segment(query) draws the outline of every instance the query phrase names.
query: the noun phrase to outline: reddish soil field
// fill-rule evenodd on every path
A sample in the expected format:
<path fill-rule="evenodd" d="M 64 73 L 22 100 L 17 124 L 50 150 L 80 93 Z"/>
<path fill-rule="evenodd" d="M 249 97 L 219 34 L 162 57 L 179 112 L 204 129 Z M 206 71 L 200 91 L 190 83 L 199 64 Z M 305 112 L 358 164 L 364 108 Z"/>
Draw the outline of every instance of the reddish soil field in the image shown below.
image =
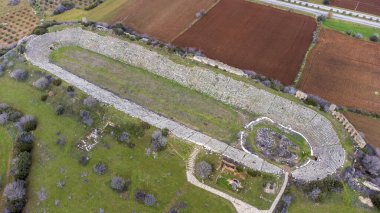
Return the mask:
<path fill-rule="evenodd" d="M 316 28 L 316 23 L 314 19 L 305 16 L 276 9 L 266 6 L 252 3 L 242 0 L 223 0 L 214 7 L 201 19 L 188 30 L 173 42 L 178 46 L 199 48 L 208 57 L 238 68 L 253 70 L 258 73 L 279 80 L 285 84 L 291 84 L 295 78 L 302 62 L 311 42 L 313 32 Z"/>
<path fill-rule="evenodd" d="M 208 10 L 220 0 L 128 0 L 119 10 L 115 12 L 115 15 L 108 20 L 113 23 L 121 22 L 130 27 L 131 27 L 139 32 L 147 34 L 164 41 L 170 42 L 174 38 L 183 31 L 187 29 L 196 19 L 196 12 L 203 10 Z"/>
<path fill-rule="evenodd" d="M 30 8 L 22 8 L 17 10 L 10 13 L 7 13 L 0 17 L 0 48 L 7 48 L 13 45 L 19 41 L 22 38 L 30 34 L 39 23 L 39 19 Z"/>
<path fill-rule="evenodd" d="M 344 113 L 344 114 L 350 122 L 354 125 L 357 130 L 364 133 L 366 142 L 380 149 L 380 121 L 379 119 L 375 119 L 370 117 L 357 114 L 348 112 Z"/>
<path fill-rule="evenodd" d="M 320 41 L 312 51 L 307 61 L 299 86 L 300 89 L 306 92 L 318 95 L 336 104 L 351 107 L 362 109 L 373 112 L 380 113 L 380 45 L 355 39 L 340 33 L 331 30 L 323 29 L 320 35 Z"/>
<path fill-rule="evenodd" d="M 344 8 L 352 10 L 356 10 L 362 12 L 368 13 L 376 15 L 380 15 L 380 1 L 378 0 L 333 0 L 331 3 L 332 6 L 335 6 Z"/>

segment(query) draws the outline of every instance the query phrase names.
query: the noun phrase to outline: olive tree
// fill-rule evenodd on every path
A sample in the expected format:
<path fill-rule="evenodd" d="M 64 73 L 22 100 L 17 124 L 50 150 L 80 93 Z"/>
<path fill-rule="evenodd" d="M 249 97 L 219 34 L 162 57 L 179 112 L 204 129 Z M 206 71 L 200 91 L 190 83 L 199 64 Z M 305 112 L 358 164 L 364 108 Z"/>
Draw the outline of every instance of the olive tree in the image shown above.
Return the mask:
<path fill-rule="evenodd" d="M 167 143 L 167 138 L 166 138 L 163 136 L 161 131 L 157 130 L 152 135 L 152 148 L 154 151 L 158 151 L 162 150 L 166 147 Z"/>
<path fill-rule="evenodd" d="M 212 172 L 212 165 L 205 161 L 201 161 L 195 165 L 195 175 L 201 179 L 203 180 L 209 178 Z"/>
<path fill-rule="evenodd" d="M 26 195 L 25 182 L 25 181 L 18 180 L 16 181 L 15 181 L 6 185 L 3 195 L 7 198 L 8 201 L 15 201 L 24 199 Z"/>
<path fill-rule="evenodd" d="M 106 164 L 102 162 L 98 162 L 98 163 L 94 165 L 93 169 L 94 173 L 98 175 L 102 175 L 106 173 L 107 171 L 107 166 Z"/>
<path fill-rule="evenodd" d="M 48 88 L 51 82 L 45 75 L 44 77 L 42 77 L 36 81 L 34 83 L 33 81 L 33 86 L 37 88 L 37 89 L 44 90 Z"/>
<path fill-rule="evenodd" d="M 18 69 L 10 73 L 11 78 L 12 78 L 18 81 L 23 81 L 27 80 L 28 76 L 28 72 L 24 70 Z"/>
<path fill-rule="evenodd" d="M 127 180 L 124 179 L 124 178 L 117 176 L 116 176 L 112 178 L 111 183 L 111 188 L 116 191 L 118 192 L 122 192 L 126 190 L 127 190 Z"/>
<path fill-rule="evenodd" d="M 22 131 L 29 132 L 35 130 L 37 127 L 37 121 L 33 116 L 29 115 L 24 115 L 26 116 L 21 117 L 19 121 L 17 123 L 17 127 Z"/>

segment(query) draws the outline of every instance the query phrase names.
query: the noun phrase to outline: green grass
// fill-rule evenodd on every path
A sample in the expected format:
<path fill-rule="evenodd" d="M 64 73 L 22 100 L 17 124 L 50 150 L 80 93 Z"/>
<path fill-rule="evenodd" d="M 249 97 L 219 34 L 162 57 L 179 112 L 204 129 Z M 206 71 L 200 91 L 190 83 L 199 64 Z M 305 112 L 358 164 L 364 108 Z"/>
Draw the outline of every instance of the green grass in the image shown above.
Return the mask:
<path fill-rule="evenodd" d="M 125 4 L 128 0 L 108 0 L 91 10 L 87 11 L 86 11 L 82 9 L 73 9 L 65 12 L 56 16 L 52 16 L 47 19 L 51 20 L 55 20 L 60 22 L 65 21 L 78 21 L 82 20 L 82 17 L 86 17 L 88 20 L 93 21 L 97 21 L 104 22 L 108 21 L 117 14 L 115 13 L 119 12 L 120 7 Z"/>
<path fill-rule="evenodd" d="M 0 148 L 1 146 L 0 153 L 0 192 L 1 192 L 3 187 L 6 183 L 6 179 L 7 165 L 10 152 L 11 153 L 13 145 L 13 141 L 11 137 L 8 133 L 7 129 L 4 127 L 0 127 Z"/>
<path fill-rule="evenodd" d="M 360 33 L 363 35 L 363 39 L 368 41 L 371 36 L 376 33 L 380 34 L 380 29 L 361 25 L 343 21 L 332 19 L 327 19 L 327 20 L 323 22 L 323 27 L 337 31 L 345 34 L 350 31 L 354 33 Z"/>
<path fill-rule="evenodd" d="M 259 176 L 253 177 L 247 174 L 246 171 L 241 172 L 245 178 L 245 180 L 238 178 L 241 182 L 243 189 L 237 192 L 232 189 L 228 183 L 228 179 L 234 178 L 234 175 L 232 174 L 219 171 L 220 161 L 221 161 L 219 156 L 214 154 L 207 154 L 203 151 L 198 154 L 197 162 L 201 161 L 205 161 L 209 163 L 213 166 L 213 172 L 208 180 L 205 180 L 204 183 L 212 187 L 228 194 L 236 198 L 244 201 L 262 210 L 269 209 L 279 190 L 283 181 L 283 178 L 278 178 L 274 176 L 269 175 L 264 177 Z M 268 182 L 272 182 L 277 184 L 276 194 L 268 194 L 264 192 L 264 187 Z"/>
<path fill-rule="evenodd" d="M 287 212 L 296 213 L 302 213 L 307 212 L 314 213 L 318 213 L 322 212 L 327 213 L 339 213 L 343 212 L 348 213 L 371 212 L 376 212 L 376 210 L 363 207 L 361 205 L 357 198 L 359 194 L 352 190 L 345 184 L 342 192 L 337 194 L 331 194 L 320 203 L 313 203 L 304 193 L 300 191 L 294 186 L 292 186 L 288 189 L 293 196 L 293 200 Z"/>
<path fill-rule="evenodd" d="M 257 133 L 258 130 L 264 128 L 268 128 L 273 131 L 285 136 L 294 144 L 298 146 L 299 149 L 290 149 L 289 151 L 293 152 L 295 154 L 300 158 L 297 164 L 297 165 L 301 165 L 309 158 L 311 154 L 310 152 L 310 148 L 306 141 L 301 135 L 291 132 L 286 132 L 275 126 L 266 122 L 262 123 L 260 123 L 254 126 L 250 132 L 249 133 L 247 139 L 248 143 L 250 143 L 254 152 L 258 154 L 263 157 L 259 149 L 256 145 L 255 141 Z M 271 162 L 277 165 L 282 165 L 278 162 L 275 162 L 268 159 Z"/>
<path fill-rule="evenodd" d="M 31 114 L 38 119 L 39 126 L 35 132 L 36 141 L 33 151 L 33 161 L 32 170 L 28 180 L 29 185 L 28 202 L 26 211 L 35 212 L 41 212 L 44 208 L 49 212 L 97 212 L 102 207 L 107 212 L 133 211 L 142 212 L 167 212 L 172 205 L 179 201 L 187 202 L 188 207 L 180 212 L 234 212 L 233 205 L 220 198 L 187 183 L 185 173 L 186 160 L 193 146 L 170 138 L 168 148 L 156 156 L 146 156 L 145 149 L 150 145 L 150 136 L 154 128 L 147 131 L 143 137 L 139 138 L 133 137 L 132 141 L 137 145 L 133 150 L 116 142 L 111 133 L 104 136 L 98 146 L 88 154 L 91 158 L 89 165 L 83 167 L 78 162 L 78 157 L 82 154 L 74 145 L 92 129 L 80 124 L 78 115 L 68 114 L 61 116 L 57 116 L 54 111 L 57 102 L 66 102 L 59 90 L 65 90 L 64 86 L 51 88 L 57 95 L 49 98 L 47 102 L 42 102 L 39 97 L 47 92 L 37 90 L 31 86 L 31 80 L 26 83 L 15 82 L 6 75 L 0 78 L 0 84 L 7 90 L 0 90 L 0 102 L 5 102 L 26 114 Z M 126 195 L 130 198 L 126 200 L 109 188 L 109 182 L 114 175 L 119 175 L 131 179 L 132 183 Z M 103 107 L 101 112 L 105 113 L 105 117 L 117 124 L 136 123 L 141 123 L 109 107 Z M 134 201 L 134 194 L 137 189 L 143 189 L 157 197 L 158 205 L 154 207 L 147 207 Z M 109 170 L 106 175 L 98 176 L 92 172 L 92 166 L 99 161 L 107 162 Z M 66 137 L 67 144 L 62 148 L 54 143 L 58 139 L 57 131 Z M 48 199 L 39 203 L 37 192 L 43 188 L 47 191 Z M 58 189 L 55 184 L 62 179 L 67 183 L 63 189 Z M 84 172 L 88 173 L 88 181 L 87 185 L 80 176 Z M 15 67 L 25 67 L 29 69 L 35 69 L 28 65 L 18 63 Z M 30 79 L 38 79 L 38 73 L 32 72 Z M 61 200 L 60 208 L 54 205 L 54 200 Z M 84 97 L 80 92 L 76 91 L 77 97 Z M 76 99 L 76 103 L 80 105 L 80 99 Z M 60 172 L 60 168 L 64 168 L 64 172 Z M 101 126 L 97 119 L 96 125 Z"/>
<path fill-rule="evenodd" d="M 308 2 L 316 4 L 323 4 L 324 1 L 322 0 L 308 0 Z"/>
<path fill-rule="evenodd" d="M 54 63 L 71 72 L 85 79 L 111 91 L 123 97 L 164 115 L 177 121 L 228 143 L 235 140 L 237 134 L 245 124 L 249 122 L 255 116 L 250 113 L 233 108 L 199 92 L 187 88 L 173 81 L 169 80 L 137 67 L 122 63 L 113 59 L 78 47 L 68 46 L 59 49 L 53 52 L 50 58 Z"/>

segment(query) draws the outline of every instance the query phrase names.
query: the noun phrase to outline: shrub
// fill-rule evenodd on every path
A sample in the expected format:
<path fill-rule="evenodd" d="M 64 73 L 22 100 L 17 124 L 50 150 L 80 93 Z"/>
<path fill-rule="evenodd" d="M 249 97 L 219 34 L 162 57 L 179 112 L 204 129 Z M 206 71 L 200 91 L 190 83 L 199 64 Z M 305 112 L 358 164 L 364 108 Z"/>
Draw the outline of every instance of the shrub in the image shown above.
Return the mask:
<path fill-rule="evenodd" d="M 35 130 L 37 127 L 37 121 L 33 116 L 27 115 L 22 117 L 21 117 L 17 124 L 17 127 L 22 131 L 29 132 Z"/>
<path fill-rule="evenodd" d="M 31 165 L 31 154 L 28 152 L 21 152 L 12 160 L 12 164 L 11 173 L 17 180 L 25 180 L 29 174 L 30 169 Z"/>
<path fill-rule="evenodd" d="M 18 81 L 25 81 L 28 77 L 28 72 L 24 70 L 18 69 L 14 71 L 9 75 L 12 77 L 12 78 Z"/>
<path fill-rule="evenodd" d="M 360 33 L 355 33 L 354 36 L 356 39 L 362 39 L 363 37 L 364 36 Z"/>
<path fill-rule="evenodd" d="M 267 87 L 271 87 L 272 83 L 270 80 L 265 80 L 261 82 L 262 84 L 263 85 Z"/>
<path fill-rule="evenodd" d="M 142 127 L 145 131 L 146 130 L 151 128 L 151 125 L 150 124 L 146 122 L 142 122 L 141 125 L 141 129 Z"/>
<path fill-rule="evenodd" d="M 37 0 L 28 0 L 30 6 L 31 6 L 35 5 L 36 1 Z"/>
<path fill-rule="evenodd" d="M 152 148 L 154 151 L 158 151 L 162 150 L 166 147 L 167 143 L 167 139 L 164 137 L 163 136 L 161 131 L 158 130 L 156 131 L 152 134 Z"/>
<path fill-rule="evenodd" d="M 8 4 L 12 6 L 18 5 L 20 2 L 20 0 L 9 0 Z"/>
<path fill-rule="evenodd" d="M 64 138 L 66 137 L 60 136 L 58 140 L 57 139 L 56 144 L 62 147 L 66 144 L 66 139 Z"/>
<path fill-rule="evenodd" d="M 374 205 L 377 209 L 380 209 L 380 193 L 378 193 L 376 194 L 372 196 L 371 195 L 371 200 Z"/>
<path fill-rule="evenodd" d="M 55 113 L 58 115 L 63 115 L 65 111 L 65 110 L 64 106 L 60 105 L 58 105 L 55 110 Z"/>
<path fill-rule="evenodd" d="M 328 111 L 330 104 L 329 102 L 323 99 L 318 96 L 317 96 L 310 94 L 309 94 L 307 98 L 304 102 L 309 105 L 318 106 L 320 106 L 322 110 L 324 110 L 326 112 Z"/>
<path fill-rule="evenodd" d="M 18 152 L 29 152 L 31 151 L 33 147 L 34 137 L 30 132 L 24 132 L 18 136 L 15 147 Z"/>
<path fill-rule="evenodd" d="M 146 194 L 145 198 L 144 199 L 144 204 L 147 206 L 154 206 L 156 202 L 156 199 L 154 195 L 150 194 Z"/>
<path fill-rule="evenodd" d="M 124 33 L 123 29 L 122 28 L 118 28 L 114 27 L 116 28 L 112 28 L 113 32 L 117 35 L 123 35 Z"/>
<path fill-rule="evenodd" d="M 88 165 L 90 158 L 88 156 L 84 155 L 79 158 L 79 163 L 83 166 L 84 166 Z"/>
<path fill-rule="evenodd" d="M 317 20 L 318 22 L 324 22 L 327 18 L 325 15 L 320 15 L 317 17 Z M 325 0 L 326 1 L 326 0 Z M 328 0 L 327 1 L 328 1 Z"/>
<path fill-rule="evenodd" d="M 94 173 L 98 175 L 102 175 L 106 173 L 107 172 L 107 168 L 106 164 L 102 162 L 98 162 L 98 163 L 94 165 L 93 170 Z"/>
<path fill-rule="evenodd" d="M 93 9 L 99 5 L 99 3 L 97 2 L 94 3 L 84 8 L 84 10 L 88 11 L 89 10 Z"/>
<path fill-rule="evenodd" d="M 378 42 L 379 40 L 379 34 L 376 33 L 374 34 L 370 37 L 370 40 L 374 42 Z"/>
<path fill-rule="evenodd" d="M 203 17 L 206 13 L 204 9 L 201 10 L 197 12 L 196 12 L 195 16 L 197 17 L 195 18 L 199 18 L 198 19 Z"/>
<path fill-rule="evenodd" d="M 76 6 L 72 3 L 66 2 L 62 2 L 61 4 L 57 6 L 53 12 L 53 15 L 57 15 L 62 13 L 66 11 L 74 8 Z"/>
<path fill-rule="evenodd" d="M 4 213 L 17 213 L 22 212 L 24 207 L 26 203 L 26 201 L 12 201 L 14 202 L 9 202 L 6 204 L 6 208 L 4 209 Z"/>
<path fill-rule="evenodd" d="M 67 88 L 67 92 L 74 92 L 75 90 L 76 89 L 72 86 L 68 86 Z"/>
<path fill-rule="evenodd" d="M 45 102 L 47 100 L 48 96 L 47 94 L 43 94 L 45 95 L 41 95 L 41 101 Z"/>
<path fill-rule="evenodd" d="M 2 113 L 6 111 L 10 108 L 8 104 L 2 103 L 0 103 L 0 113 Z"/>
<path fill-rule="evenodd" d="M 121 142 L 125 143 L 123 142 L 129 142 L 129 133 L 128 132 L 124 132 L 118 137 L 118 141 Z"/>
<path fill-rule="evenodd" d="M 4 66 L 0 64 L 0 76 L 2 76 L 4 74 L 5 70 Z"/>
<path fill-rule="evenodd" d="M 60 86 L 62 84 L 62 80 L 58 78 L 56 79 L 54 79 L 52 83 L 53 83 L 54 86 Z"/>
<path fill-rule="evenodd" d="M 8 113 L 3 113 L 1 114 L 0 115 L 0 125 L 4 125 L 8 123 L 9 117 Z"/>
<path fill-rule="evenodd" d="M 44 90 L 49 87 L 50 83 L 51 83 L 49 79 L 46 77 L 41 77 L 41 78 L 34 82 L 33 81 L 33 86 L 37 88 L 37 89 Z"/>
<path fill-rule="evenodd" d="M 140 190 L 138 190 L 135 194 L 135 200 L 140 203 L 143 203 L 145 199 L 146 195 L 146 193 Z"/>
<path fill-rule="evenodd" d="M 85 110 L 81 110 L 80 113 L 80 115 L 82 119 L 82 123 L 86 125 L 87 126 L 92 126 L 93 122 L 93 119 L 91 117 L 89 112 Z"/>
<path fill-rule="evenodd" d="M 38 26 L 33 30 L 33 34 L 38 35 L 42 35 L 47 33 L 48 32 L 47 28 L 46 28 L 42 26 Z"/>
<path fill-rule="evenodd" d="M 95 106 L 98 102 L 96 99 L 91 96 L 87 97 L 87 98 L 83 100 L 83 104 L 88 107 L 90 107 L 90 108 Z"/>
<path fill-rule="evenodd" d="M 75 96 L 75 92 L 67 92 L 68 97 L 70 98 L 74 98 Z"/>
<path fill-rule="evenodd" d="M 118 192 L 122 192 L 126 190 L 127 190 L 127 181 L 121 177 L 117 176 L 116 176 L 112 178 L 111 183 L 111 188 L 116 191 Z"/>
<path fill-rule="evenodd" d="M 322 180 L 312 181 L 307 183 L 302 186 L 304 192 L 308 194 L 311 199 L 315 201 L 322 201 L 327 194 L 333 192 L 339 192 L 343 190 L 343 183 L 337 178 L 330 176 L 329 176 Z"/>
<path fill-rule="evenodd" d="M 212 172 L 212 165 L 205 161 L 201 161 L 195 165 L 195 175 L 201 179 L 204 180 L 204 179 L 208 179 Z"/>
<path fill-rule="evenodd" d="M 73 86 L 68 86 L 67 90 L 67 94 L 70 98 L 74 98 L 75 94 L 75 92 L 74 94 L 75 90 Z"/>
<path fill-rule="evenodd" d="M 16 181 L 15 181 L 6 185 L 5 189 L 3 194 L 6 199 L 11 202 L 20 201 L 25 201 L 26 197 L 26 193 L 25 182 L 26 181 L 18 180 Z"/>
<path fill-rule="evenodd" d="M 324 0 L 323 3 L 325 5 L 330 5 L 330 0 Z"/>
<path fill-rule="evenodd" d="M 271 83 L 271 88 L 278 91 L 282 90 L 284 86 L 283 86 L 281 82 L 277 80 L 273 80 L 272 85 Z"/>
<path fill-rule="evenodd" d="M 317 187 L 313 189 L 308 195 L 311 200 L 316 201 L 321 201 L 322 199 L 322 191 Z"/>
<path fill-rule="evenodd" d="M 247 174 L 253 177 L 257 177 L 261 176 L 262 173 L 260 171 L 249 169 L 248 171 L 247 169 Z"/>
<path fill-rule="evenodd" d="M 12 122 L 16 122 L 17 121 L 21 118 L 22 114 L 21 112 L 14 110 L 11 111 L 7 114 L 9 115 L 8 120 Z"/>
<path fill-rule="evenodd" d="M 283 92 L 293 95 L 295 95 L 297 91 L 297 89 L 293 87 L 289 86 L 285 86 L 283 89 Z"/>
<path fill-rule="evenodd" d="M 169 133 L 169 129 L 168 128 L 164 128 L 162 131 L 162 136 L 164 137 L 168 137 Z"/>

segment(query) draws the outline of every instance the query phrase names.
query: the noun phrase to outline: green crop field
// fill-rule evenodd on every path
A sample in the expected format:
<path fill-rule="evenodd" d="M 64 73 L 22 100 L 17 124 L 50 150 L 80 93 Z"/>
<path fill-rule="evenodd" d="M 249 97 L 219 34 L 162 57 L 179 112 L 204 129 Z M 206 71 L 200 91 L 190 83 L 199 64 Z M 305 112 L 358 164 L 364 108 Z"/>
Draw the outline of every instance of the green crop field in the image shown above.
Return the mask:
<path fill-rule="evenodd" d="M 359 33 L 362 34 L 364 40 L 369 40 L 370 37 L 375 34 L 375 33 L 380 34 L 380 29 L 366 26 L 352 23 L 333 19 L 327 19 L 327 20 L 323 22 L 323 27 L 337 31 L 342 33 L 347 34 L 347 32 L 351 32 L 351 34 Z"/>
<path fill-rule="evenodd" d="M 73 9 L 65 12 L 59 15 L 53 16 L 51 16 L 47 19 L 51 20 L 62 21 L 71 21 L 78 20 L 76 21 L 82 20 L 83 17 L 85 17 L 89 20 L 94 21 L 106 22 L 107 21 L 112 17 L 113 17 L 120 7 L 128 1 L 129 0 L 108 0 L 106 1 L 95 8 L 91 10 L 87 11 L 82 9 Z"/>

